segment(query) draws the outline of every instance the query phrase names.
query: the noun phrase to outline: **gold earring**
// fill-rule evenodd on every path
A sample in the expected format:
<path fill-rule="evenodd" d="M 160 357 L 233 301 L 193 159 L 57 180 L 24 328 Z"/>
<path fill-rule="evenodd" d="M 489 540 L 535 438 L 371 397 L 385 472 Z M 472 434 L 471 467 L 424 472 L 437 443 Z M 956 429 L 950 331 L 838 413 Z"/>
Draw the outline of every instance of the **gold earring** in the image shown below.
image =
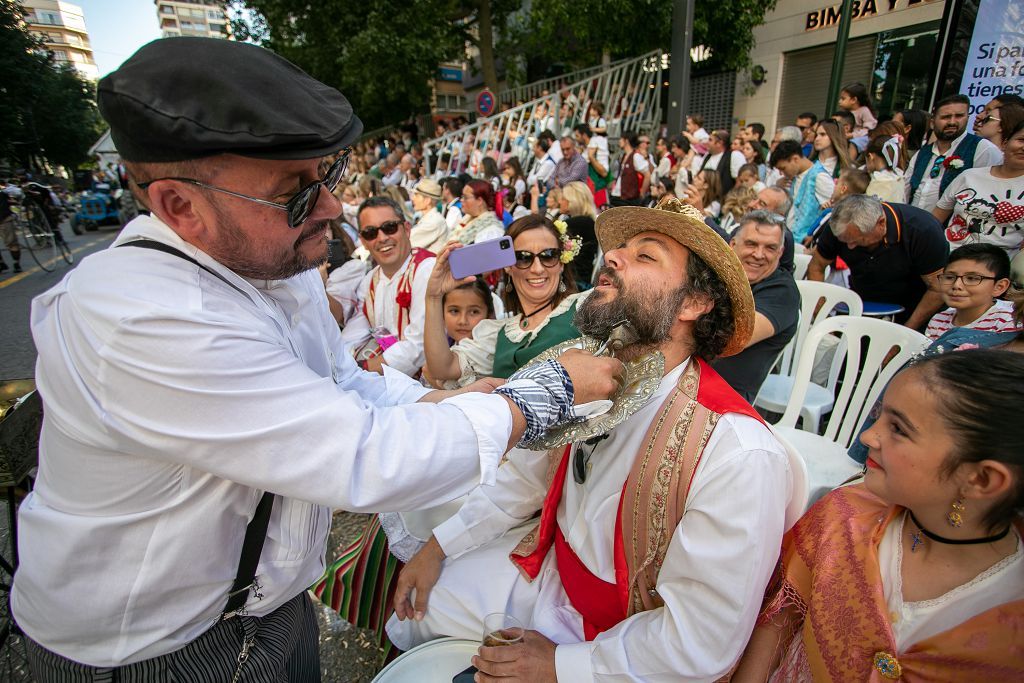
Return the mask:
<path fill-rule="evenodd" d="M 963 498 L 958 498 L 951 505 L 951 510 L 946 517 L 950 526 L 955 527 L 960 527 L 963 522 L 962 514 L 965 509 Z"/>

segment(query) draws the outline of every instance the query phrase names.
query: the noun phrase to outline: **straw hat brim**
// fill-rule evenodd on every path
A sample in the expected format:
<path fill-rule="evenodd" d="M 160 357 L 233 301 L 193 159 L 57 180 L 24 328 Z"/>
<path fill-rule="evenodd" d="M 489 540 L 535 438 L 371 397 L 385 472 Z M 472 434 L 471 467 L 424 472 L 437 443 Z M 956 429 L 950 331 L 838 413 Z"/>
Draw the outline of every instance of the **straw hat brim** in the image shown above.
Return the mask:
<path fill-rule="evenodd" d="M 656 208 L 632 207 L 617 207 L 605 211 L 598 216 L 595 227 L 599 243 L 604 253 L 617 248 L 636 235 L 648 231 L 658 232 L 668 236 L 698 255 L 724 282 L 731 302 L 735 333 L 719 356 L 734 356 L 745 348 L 753 333 L 755 310 L 751 289 L 741 263 L 729 244 L 703 222 L 695 211 L 682 213 Z"/>

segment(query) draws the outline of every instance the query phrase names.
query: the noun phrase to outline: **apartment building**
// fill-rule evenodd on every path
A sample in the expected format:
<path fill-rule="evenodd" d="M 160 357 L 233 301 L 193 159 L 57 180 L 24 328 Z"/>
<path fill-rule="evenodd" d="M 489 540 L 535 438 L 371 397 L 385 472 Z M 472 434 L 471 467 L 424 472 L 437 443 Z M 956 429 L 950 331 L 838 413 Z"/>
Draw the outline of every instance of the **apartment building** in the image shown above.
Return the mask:
<path fill-rule="evenodd" d="M 44 41 L 46 48 L 51 50 L 57 63 L 71 64 L 86 78 L 96 80 L 99 75 L 81 7 L 61 0 L 22 0 L 21 3 L 26 11 L 25 20 L 30 31 Z"/>
<path fill-rule="evenodd" d="M 158 19 L 163 37 L 180 36 L 193 36 L 223 38 L 230 38 L 230 25 L 224 3 L 213 0 L 153 0 L 157 10 Z"/>

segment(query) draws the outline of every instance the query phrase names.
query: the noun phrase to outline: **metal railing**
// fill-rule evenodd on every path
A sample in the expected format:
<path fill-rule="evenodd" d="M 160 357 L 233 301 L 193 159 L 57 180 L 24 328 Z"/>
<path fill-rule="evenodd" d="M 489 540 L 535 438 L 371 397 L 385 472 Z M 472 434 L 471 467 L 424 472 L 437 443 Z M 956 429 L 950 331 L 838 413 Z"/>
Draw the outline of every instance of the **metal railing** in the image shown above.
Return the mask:
<path fill-rule="evenodd" d="M 480 174 L 482 160 L 489 155 L 501 164 L 511 156 L 517 157 L 527 174 L 537 160 L 533 147 L 538 135 L 545 129 L 552 131 L 556 139 L 570 134 L 574 125 L 583 121 L 592 102 L 604 103 L 608 139 L 614 139 L 627 130 L 646 131 L 660 123 L 661 50 L 657 50 L 636 58 L 625 60 L 580 79 L 565 88 L 547 94 L 424 143 L 423 147 L 428 173 L 433 173 L 442 154 L 450 154 L 449 172 L 453 174 L 465 172 L 475 176 Z"/>
<path fill-rule="evenodd" d="M 564 74 L 535 81 L 499 92 L 496 97 L 499 105 L 510 103 L 525 102 L 553 92 L 571 84 L 577 83 L 583 80 L 619 65 L 628 60 L 623 59 L 606 64 L 589 67 Z"/>

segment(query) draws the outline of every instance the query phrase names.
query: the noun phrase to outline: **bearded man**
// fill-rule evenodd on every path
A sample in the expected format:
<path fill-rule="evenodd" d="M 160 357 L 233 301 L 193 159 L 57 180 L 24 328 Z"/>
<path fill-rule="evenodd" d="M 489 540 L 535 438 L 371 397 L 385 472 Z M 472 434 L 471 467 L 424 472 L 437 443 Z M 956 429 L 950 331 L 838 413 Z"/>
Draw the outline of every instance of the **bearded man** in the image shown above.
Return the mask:
<path fill-rule="evenodd" d="M 950 183 L 961 173 L 969 168 L 978 168 L 1000 164 L 1002 160 L 1002 153 L 993 143 L 967 131 L 970 101 L 966 96 L 958 94 L 941 99 L 933 109 L 931 122 L 936 141 L 923 145 L 914 155 L 910 161 L 905 179 L 908 202 L 914 206 L 930 212 Z"/>
<path fill-rule="evenodd" d="M 787 453 L 758 416 L 707 363 L 743 350 L 754 326 L 754 305 L 744 270 L 729 246 L 704 224 L 701 213 L 671 197 L 656 208 L 614 207 L 597 218 L 596 231 L 607 261 L 593 294 L 579 308 L 574 323 L 586 334 L 604 339 L 623 318 L 631 321 L 639 339 L 616 354 L 625 362 L 656 350 L 665 356 L 664 376 L 650 401 L 607 434 L 545 453 L 514 449 L 492 485 L 476 487 L 457 514 L 435 528 L 432 538 L 403 571 L 395 595 L 396 614 L 386 627 L 393 642 L 403 650 L 441 635 L 480 639 L 484 615 L 500 611 L 518 618 L 527 629 L 522 643 L 501 647 L 481 647 L 473 661 L 479 681 L 714 680 L 731 670 L 752 630 L 766 584 L 776 562 L 792 487 Z M 541 510 L 539 527 L 515 531 Z"/>

